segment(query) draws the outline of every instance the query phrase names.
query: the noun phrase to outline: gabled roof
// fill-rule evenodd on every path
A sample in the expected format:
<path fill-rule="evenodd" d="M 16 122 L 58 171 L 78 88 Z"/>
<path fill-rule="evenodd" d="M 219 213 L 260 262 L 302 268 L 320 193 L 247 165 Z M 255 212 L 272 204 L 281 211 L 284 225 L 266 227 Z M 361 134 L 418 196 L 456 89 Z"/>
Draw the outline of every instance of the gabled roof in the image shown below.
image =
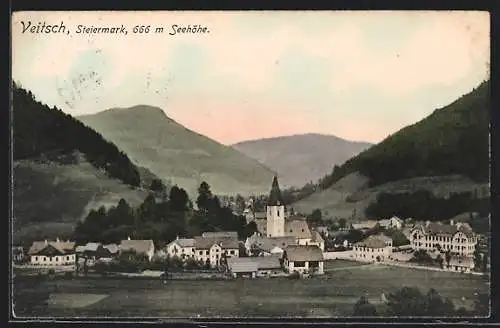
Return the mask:
<path fill-rule="evenodd" d="M 114 244 L 107 244 L 109 245 L 105 245 L 102 247 L 106 249 L 112 254 L 118 253 L 119 249 L 118 245 Z"/>
<path fill-rule="evenodd" d="M 387 247 L 387 242 L 392 241 L 392 239 L 384 235 L 371 235 L 364 240 L 355 244 L 357 246 L 371 248 L 383 248 Z"/>
<path fill-rule="evenodd" d="M 323 261 L 323 253 L 319 247 L 315 245 L 294 245 L 292 246 L 288 246 L 285 250 L 285 257 L 290 261 Z"/>
<path fill-rule="evenodd" d="M 179 247 L 183 248 L 190 247 L 194 247 L 195 245 L 195 239 L 193 238 L 181 238 L 174 240 L 167 245 L 169 246 L 173 244 L 177 244 Z"/>
<path fill-rule="evenodd" d="M 94 252 L 98 250 L 102 245 L 101 243 L 90 242 L 85 245 L 77 246 L 75 250 L 77 253 L 88 252 Z"/>
<path fill-rule="evenodd" d="M 301 238 L 310 238 L 312 237 L 311 232 L 308 226 L 307 221 L 303 220 L 287 220 L 285 223 L 285 236 Z"/>
<path fill-rule="evenodd" d="M 226 238 L 211 238 L 199 237 L 199 236 L 194 238 L 195 242 L 194 244 L 196 249 L 210 249 L 214 244 L 218 244 L 223 249 L 238 249 L 239 247 L 239 243 L 237 239 L 225 237 Z"/>
<path fill-rule="evenodd" d="M 238 257 L 228 258 L 227 261 L 229 267 L 232 272 L 254 272 L 258 270 L 266 270 L 277 269 L 281 268 L 280 257 L 271 255 L 272 256 L 252 257 Z"/>
<path fill-rule="evenodd" d="M 277 176 L 274 176 L 271 189 L 267 203 L 267 206 L 276 206 L 285 205 L 283 201 L 278 181 Z"/>
<path fill-rule="evenodd" d="M 472 236 L 473 232 L 469 224 L 458 223 L 457 225 L 442 224 L 441 222 L 431 222 L 427 223 L 419 222 L 415 225 L 414 229 L 421 229 L 424 233 L 432 235 L 438 235 L 451 236 L 458 232 L 461 232 L 468 236 Z"/>
<path fill-rule="evenodd" d="M 296 237 L 272 237 L 260 236 L 255 234 L 247 238 L 247 243 L 256 247 L 264 251 L 268 252 L 272 251 L 274 247 L 279 247 L 284 250 L 287 246 L 296 244 Z"/>
<path fill-rule="evenodd" d="M 47 247 L 50 246 L 55 249 L 58 253 L 63 254 L 72 253 L 74 250 L 75 244 L 74 242 L 56 241 L 34 241 L 28 252 L 29 255 L 34 255 L 39 254 L 39 252 L 43 250 Z"/>
<path fill-rule="evenodd" d="M 119 246 L 120 250 L 123 251 L 134 251 L 139 254 L 143 253 L 146 254 L 150 251 L 151 248 L 155 249 L 154 248 L 154 244 L 152 240 L 122 240 Z"/>
<path fill-rule="evenodd" d="M 378 222 L 374 220 L 366 220 L 368 221 L 364 221 L 356 223 L 352 223 L 352 228 L 356 230 L 363 229 L 370 229 L 374 228 L 377 224 Z"/>
<path fill-rule="evenodd" d="M 202 237 L 207 238 L 221 238 L 225 237 L 238 239 L 238 233 L 235 231 L 221 231 L 219 232 L 204 232 L 202 233 Z"/>
<path fill-rule="evenodd" d="M 312 231 L 312 239 L 310 239 L 314 242 L 323 243 L 324 241 L 324 240 L 321 235 L 318 231 Z"/>

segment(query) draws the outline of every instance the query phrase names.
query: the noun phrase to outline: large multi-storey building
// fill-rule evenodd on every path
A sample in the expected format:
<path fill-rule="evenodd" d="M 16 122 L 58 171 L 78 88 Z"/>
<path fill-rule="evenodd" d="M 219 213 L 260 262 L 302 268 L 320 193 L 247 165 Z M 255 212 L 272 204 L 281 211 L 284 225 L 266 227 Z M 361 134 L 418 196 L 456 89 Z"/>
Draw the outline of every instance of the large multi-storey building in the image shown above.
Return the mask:
<path fill-rule="evenodd" d="M 439 251 L 450 251 L 450 253 L 463 256 L 473 256 L 478 239 L 477 235 L 472 230 L 468 224 L 464 223 L 451 224 L 447 225 L 439 222 L 428 222 L 416 224 L 411 230 L 409 236 L 410 242 L 414 250 Z"/>

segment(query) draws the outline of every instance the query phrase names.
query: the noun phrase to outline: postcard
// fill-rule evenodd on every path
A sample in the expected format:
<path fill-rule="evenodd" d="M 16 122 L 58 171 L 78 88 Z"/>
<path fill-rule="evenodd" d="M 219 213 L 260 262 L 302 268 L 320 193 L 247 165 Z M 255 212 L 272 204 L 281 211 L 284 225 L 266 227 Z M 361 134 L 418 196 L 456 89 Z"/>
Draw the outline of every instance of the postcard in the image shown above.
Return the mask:
<path fill-rule="evenodd" d="M 490 316 L 490 21 L 487 11 L 183 11 L 128 12 L 28 11 L 12 14 L 12 248 L 10 253 L 12 318 L 17 320 L 68 319 L 183 319 L 190 320 L 292 318 L 473 318 Z"/>

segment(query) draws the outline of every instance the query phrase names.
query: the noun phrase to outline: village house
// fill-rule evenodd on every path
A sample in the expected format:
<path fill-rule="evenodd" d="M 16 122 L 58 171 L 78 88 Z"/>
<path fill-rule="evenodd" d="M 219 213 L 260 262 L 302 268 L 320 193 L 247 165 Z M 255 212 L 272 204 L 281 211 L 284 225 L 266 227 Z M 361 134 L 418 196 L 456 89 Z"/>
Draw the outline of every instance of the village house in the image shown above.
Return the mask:
<path fill-rule="evenodd" d="M 309 242 L 306 242 L 306 245 L 314 245 L 318 246 L 323 252 L 325 249 L 325 242 L 323 238 L 319 232 L 317 231 L 311 231 L 311 234 L 312 236 Z"/>
<path fill-rule="evenodd" d="M 473 255 L 478 238 L 469 225 L 465 223 L 457 223 L 451 222 L 451 224 L 447 225 L 440 222 L 430 222 L 428 221 L 424 223 L 417 223 L 411 231 L 409 240 L 414 250 L 436 251 L 445 252 L 449 251 L 453 254 L 464 256 L 471 256 Z"/>
<path fill-rule="evenodd" d="M 447 270 L 457 272 L 462 272 L 467 273 L 471 272 L 474 268 L 474 262 L 472 257 L 462 256 L 451 256 L 449 264 L 445 262 L 443 264 Z"/>
<path fill-rule="evenodd" d="M 239 243 L 237 239 L 225 237 L 223 238 L 215 238 L 195 237 L 195 257 L 196 261 L 209 265 L 213 268 L 217 267 L 224 263 L 224 260 L 231 257 L 239 257 Z"/>
<path fill-rule="evenodd" d="M 238 239 L 238 233 L 235 231 L 220 231 L 216 232 L 203 232 L 202 235 L 203 238 L 229 238 Z"/>
<path fill-rule="evenodd" d="M 365 220 L 367 221 L 363 221 L 356 223 L 352 223 L 351 225 L 352 229 L 357 230 L 364 232 L 373 229 L 377 226 L 378 222 L 375 220 Z"/>
<path fill-rule="evenodd" d="M 290 273 L 298 272 L 300 274 L 308 273 L 315 274 L 324 274 L 324 262 L 323 253 L 319 247 L 314 245 L 295 245 L 293 246 L 288 246 L 285 250 L 283 256 L 283 260 L 284 268 Z"/>
<path fill-rule="evenodd" d="M 190 258 L 195 258 L 195 238 L 181 238 L 177 237 L 174 241 L 171 242 L 165 247 L 166 253 L 171 258 L 176 256 L 183 260 Z"/>
<path fill-rule="evenodd" d="M 393 217 L 389 219 L 385 219 L 378 221 L 378 225 L 383 228 L 386 229 L 394 229 L 399 230 L 403 228 L 404 222 L 399 218 L 395 216 L 393 216 Z"/>
<path fill-rule="evenodd" d="M 245 248 L 248 255 L 264 256 L 277 255 L 283 255 L 284 250 L 287 246 L 296 244 L 296 237 L 273 237 L 275 238 L 264 236 L 259 233 L 255 233 L 246 239 L 245 244 Z"/>
<path fill-rule="evenodd" d="M 12 248 L 12 261 L 15 263 L 19 263 L 23 261 L 25 257 L 25 255 L 24 248 L 21 246 L 17 246 Z"/>
<path fill-rule="evenodd" d="M 27 254 L 30 256 L 30 262 L 32 265 L 51 266 L 74 265 L 76 260 L 75 247 L 75 243 L 68 241 L 61 241 L 58 239 L 55 241 L 34 241 Z"/>
<path fill-rule="evenodd" d="M 144 255 L 150 262 L 155 254 L 155 248 L 154 244 L 152 240 L 131 240 L 130 237 L 126 240 L 122 240 L 119 246 L 120 254 L 132 252 L 138 255 Z"/>
<path fill-rule="evenodd" d="M 392 253 L 392 239 L 382 234 L 377 235 L 372 235 L 368 237 L 364 240 L 360 242 L 354 244 L 353 249 L 354 260 L 358 261 L 375 262 L 383 262 L 387 260 L 391 257 Z"/>
<path fill-rule="evenodd" d="M 227 261 L 227 269 L 231 274 L 235 278 L 245 276 L 253 278 L 261 276 L 267 276 L 278 275 L 283 272 L 282 267 L 280 261 L 280 257 L 273 255 L 274 256 L 258 257 L 252 257 L 230 258 Z"/>

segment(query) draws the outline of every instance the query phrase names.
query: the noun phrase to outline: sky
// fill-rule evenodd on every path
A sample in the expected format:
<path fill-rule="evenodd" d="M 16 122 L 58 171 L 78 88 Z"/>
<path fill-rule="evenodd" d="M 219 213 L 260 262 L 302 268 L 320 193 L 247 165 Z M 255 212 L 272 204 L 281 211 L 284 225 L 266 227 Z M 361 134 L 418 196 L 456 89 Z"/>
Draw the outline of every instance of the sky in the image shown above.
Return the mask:
<path fill-rule="evenodd" d="M 12 78 L 25 88 L 31 90 L 38 100 L 74 116 L 95 113 L 114 107 L 128 107 L 141 104 L 161 107 L 169 117 L 188 128 L 225 144 L 270 137 L 307 133 L 329 134 L 350 140 L 376 143 L 405 126 L 416 122 L 471 90 L 489 77 L 490 47 L 490 21 L 488 12 L 404 12 L 368 12 L 330 11 L 256 12 L 22 12 L 14 14 L 12 20 Z M 69 34 L 49 34 L 23 33 L 23 27 L 29 23 L 64 24 Z M 77 25 L 112 27 L 123 24 L 129 34 L 77 34 Z M 184 26 L 197 24 L 208 28 L 208 33 L 169 35 L 173 24 Z M 161 26 L 164 33 L 133 34 L 133 28 L 138 25 L 150 25 L 152 30 Z"/>

